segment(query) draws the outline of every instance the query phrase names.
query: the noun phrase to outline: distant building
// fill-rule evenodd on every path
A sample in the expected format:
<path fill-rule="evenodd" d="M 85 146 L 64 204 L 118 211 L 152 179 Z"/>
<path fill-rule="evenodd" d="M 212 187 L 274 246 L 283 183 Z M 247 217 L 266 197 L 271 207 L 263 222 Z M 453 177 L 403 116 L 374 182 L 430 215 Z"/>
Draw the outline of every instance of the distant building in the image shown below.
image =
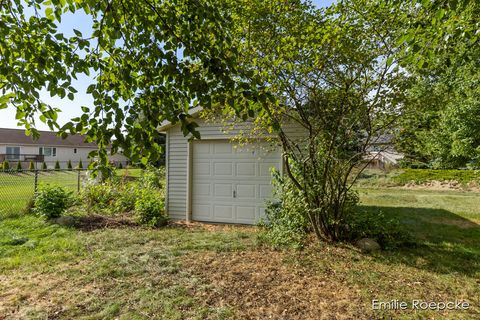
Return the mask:
<path fill-rule="evenodd" d="M 370 161 L 369 166 L 371 168 L 385 169 L 399 166 L 399 161 L 404 158 L 404 155 L 395 149 L 393 141 L 394 137 L 393 135 L 386 134 L 378 137 L 373 138 L 370 144 L 367 149 L 367 154 L 365 158 Z"/>
<path fill-rule="evenodd" d="M 40 135 L 39 139 L 34 141 L 32 137 L 25 135 L 24 129 L 14 129 L 0 128 L 0 163 L 6 160 L 14 163 L 21 161 L 24 168 L 28 167 L 30 160 L 34 162 L 39 169 L 44 161 L 49 168 L 53 168 L 57 160 L 63 168 L 67 168 L 67 162 L 71 161 L 73 166 L 76 167 L 81 159 L 85 169 L 89 162 L 88 155 L 89 153 L 98 149 L 97 144 L 85 142 L 85 136 L 79 135 L 73 135 L 63 139 L 54 132 L 48 131 L 39 131 Z M 124 155 L 116 154 L 109 159 L 117 165 L 121 163 L 124 167 L 127 164 L 128 160 Z"/>

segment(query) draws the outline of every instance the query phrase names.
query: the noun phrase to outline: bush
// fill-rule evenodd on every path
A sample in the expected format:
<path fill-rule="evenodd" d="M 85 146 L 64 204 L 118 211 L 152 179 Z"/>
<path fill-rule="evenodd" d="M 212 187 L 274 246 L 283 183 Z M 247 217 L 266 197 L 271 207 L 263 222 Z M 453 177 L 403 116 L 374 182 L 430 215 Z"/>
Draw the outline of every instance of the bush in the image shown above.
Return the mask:
<path fill-rule="evenodd" d="M 114 213 L 130 212 L 135 209 L 135 203 L 137 198 L 138 188 L 136 184 L 133 183 L 123 184 L 119 190 L 117 198 L 114 204 Z"/>
<path fill-rule="evenodd" d="M 299 193 L 290 180 L 286 177 L 282 177 L 278 171 L 273 171 L 273 177 L 274 193 L 278 200 L 267 202 L 265 213 L 266 219 L 260 222 L 260 226 L 264 228 L 264 232 L 260 235 L 260 240 L 269 244 L 275 247 L 288 247 L 299 248 L 303 247 L 305 239 L 308 234 L 309 224 L 306 216 L 306 209 L 302 201 L 298 201 L 300 197 Z"/>
<path fill-rule="evenodd" d="M 351 241 L 356 241 L 362 238 L 373 238 L 378 242 L 383 249 L 391 249 L 414 243 L 410 233 L 406 230 L 405 230 L 397 219 L 389 218 L 386 217 L 383 212 L 372 212 L 363 210 L 349 215 L 346 225 L 347 231 Z"/>
<path fill-rule="evenodd" d="M 123 169 L 123 164 L 120 162 L 118 166 L 118 169 Z"/>
<path fill-rule="evenodd" d="M 10 170 L 10 162 L 7 160 L 6 159 L 3 163 L 3 170 L 7 171 Z"/>
<path fill-rule="evenodd" d="M 34 212 L 37 214 L 46 218 L 56 218 L 61 216 L 70 205 L 72 203 L 72 199 L 71 192 L 68 192 L 63 188 L 59 186 L 51 186 L 47 185 L 40 188 L 39 192 L 36 194 L 34 202 Z"/>
<path fill-rule="evenodd" d="M 44 161 L 42 164 L 42 169 L 43 171 L 47 171 L 48 169 L 47 165 Z"/>
<path fill-rule="evenodd" d="M 109 180 L 100 184 L 87 185 L 82 191 L 81 198 L 88 211 L 100 211 L 108 215 L 133 211 L 135 206 L 136 194 L 138 187 L 136 184 L 130 183 L 123 184 L 113 180 Z"/>
<path fill-rule="evenodd" d="M 34 171 L 35 169 L 35 165 L 33 161 L 31 160 L 29 164 L 29 171 Z"/>
<path fill-rule="evenodd" d="M 59 161 L 57 160 L 55 163 L 54 169 L 56 170 L 60 170 L 61 169 Z"/>
<path fill-rule="evenodd" d="M 83 164 L 81 159 L 80 158 L 77 168 L 79 169 L 83 169 Z"/>
<path fill-rule="evenodd" d="M 72 165 L 71 160 L 68 160 L 67 164 L 67 168 L 70 172 L 71 171 L 73 170 L 73 166 Z"/>
<path fill-rule="evenodd" d="M 148 166 L 145 170 L 142 170 L 142 172 L 141 176 L 139 180 L 140 184 L 141 187 L 146 188 L 150 188 L 161 189 L 165 178 L 165 171 L 163 167 L 157 168 L 152 166 Z"/>
<path fill-rule="evenodd" d="M 16 166 L 16 170 L 17 172 L 21 172 L 23 170 L 22 166 L 21 161 L 18 161 Z"/>
<path fill-rule="evenodd" d="M 149 226 L 154 227 L 162 226 L 168 223 L 169 218 L 165 213 L 164 202 L 163 198 L 160 193 L 154 190 L 150 189 L 141 189 L 138 193 L 138 197 L 135 203 L 135 213 L 136 221 L 140 224 Z"/>
<path fill-rule="evenodd" d="M 103 183 L 101 184 L 95 184 L 86 186 L 82 191 L 81 198 L 87 207 L 89 211 L 93 209 L 94 210 L 112 209 L 116 199 L 119 198 L 117 189 L 119 189 L 111 183 Z"/>

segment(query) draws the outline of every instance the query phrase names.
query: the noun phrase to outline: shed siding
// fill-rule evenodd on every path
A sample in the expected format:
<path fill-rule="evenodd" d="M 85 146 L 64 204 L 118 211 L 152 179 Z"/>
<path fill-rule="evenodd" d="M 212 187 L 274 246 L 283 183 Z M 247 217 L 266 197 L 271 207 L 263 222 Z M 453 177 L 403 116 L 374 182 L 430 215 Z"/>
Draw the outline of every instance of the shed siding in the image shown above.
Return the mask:
<path fill-rule="evenodd" d="M 187 219 L 187 177 L 188 155 L 188 140 L 184 137 L 179 124 L 169 129 L 167 135 L 167 193 L 167 209 L 170 216 L 174 219 Z M 200 132 L 202 140 L 211 139 L 228 139 L 237 135 L 243 131 L 248 132 L 250 125 L 247 123 L 236 124 L 234 128 L 225 129 L 223 124 L 206 122 L 200 119 L 196 119 L 196 123 L 200 126 L 196 129 Z M 299 128 L 294 126 L 290 127 L 286 130 L 293 136 L 301 136 Z"/>

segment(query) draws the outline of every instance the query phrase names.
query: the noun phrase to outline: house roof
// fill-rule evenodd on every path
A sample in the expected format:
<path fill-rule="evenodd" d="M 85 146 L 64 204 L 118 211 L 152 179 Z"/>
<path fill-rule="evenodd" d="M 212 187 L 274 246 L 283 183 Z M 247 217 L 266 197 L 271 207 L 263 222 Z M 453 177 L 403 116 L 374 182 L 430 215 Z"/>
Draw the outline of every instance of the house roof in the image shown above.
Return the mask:
<path fill-rule="evenodd" d="M 39 131 L 40 136 L 37 140 L 33 140 L 32 136 L 26 136 L 24 129 L 18 129 L 0 128 L 0 144 L 28 145 L 58 146 L 75 147 L 86 147 L 97 148 L 97 145 L 95 143 L 91 143 L 85 142 L 85 136 L 81 135 L 69 135 L 65 140 L 58 136 L 56 132 L 48 131 Z"/>

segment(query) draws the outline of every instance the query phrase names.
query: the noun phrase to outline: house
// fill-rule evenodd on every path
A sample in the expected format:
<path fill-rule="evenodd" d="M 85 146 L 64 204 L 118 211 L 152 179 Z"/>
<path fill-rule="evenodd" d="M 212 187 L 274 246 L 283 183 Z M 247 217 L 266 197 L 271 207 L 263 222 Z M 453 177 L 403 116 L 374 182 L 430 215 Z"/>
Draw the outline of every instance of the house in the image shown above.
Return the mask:
<path fill-rule="evenodd" d="M 394 168 L 399 167 L 399 163 L 404 157 L 404 155 L 396 150 L 393 141 L 395 137 L 391 134 L 385 134 L 372 139 L 372 141 L 367 149 L 367 153 L 365 159 L 369 161 L 369 167 L 384 170 L 390 168 Z"/>
<path fill-rule="evenodd" d="M 201 140 L 190 140 L 183 135 L 180 124 L 163 123 L 159 130 L 166 133 L 166 173 L 167 177 L 166 206 L 167 211 L 173 219 L 180 219 L 220 223 L 255 224 L 264 216 L 265 206 L 265 200 L 272 197 L 271 169 L 283 170 L 281 147 L 261 139 L 248 145 L 241 145 L 231 140 L 241 131 L 249 128 L 249 123 L 239 123 L 226 132 L 222 123 L 211 123 L 201 119 L 195 119 L 201 136 Z M 192 112 L 193 117 L 197 117 L 198 112 Z"/>
<path fill-rule="evenodd" d="M 89 163 L 88 154 L 92 151 L 97 150 L 97 144 L 85 142 L 85 137 L 81 135 L 73 135 L 63 139 L 54 132 L 48 131 L 39 131 L 40 135 L 39 140 L 33 140 L 31 136 L 26 136 L 24 129 L 14 129 L 0 128 L 0 164 L 5 160 L 16 163 L 17 161 L 21 161 L 23 168 L 28 168 L 30 162 L 33 161 L 38 169 L 45 162 L 49 168 L 53 168 L 57 160 L 60 164 L 61 168 L 66 168 L 69 160 L 75 168 L 82 159 L 84 168 Z M 127 165 L 127 158 L 122 155 L 112 155 L 111 160 L 117 164 Z"/>

